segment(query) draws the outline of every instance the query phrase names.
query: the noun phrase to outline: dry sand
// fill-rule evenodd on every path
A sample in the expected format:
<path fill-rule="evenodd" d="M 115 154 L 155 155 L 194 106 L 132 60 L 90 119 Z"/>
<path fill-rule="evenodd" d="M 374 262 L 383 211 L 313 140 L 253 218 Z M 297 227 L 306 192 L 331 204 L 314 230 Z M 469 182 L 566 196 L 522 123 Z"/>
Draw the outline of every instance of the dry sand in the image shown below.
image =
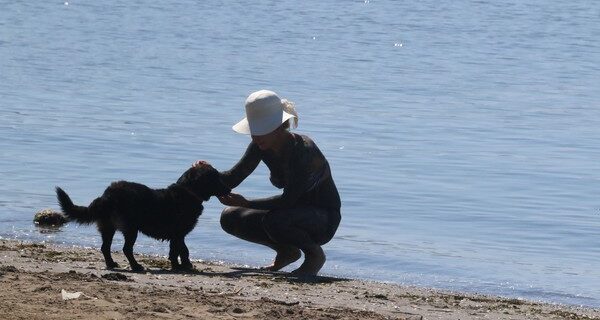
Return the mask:
<path fill-rule="evenodd" d="M 600 319 L 600 310 L 585 309 L 495 297 L 463 294 L 363 281 L 322 277 L 310 279 L 299 279 L 283 273 L 264 272 L 199 261 L 194 262 L 197 271 L 188 273 L 175 273 L 166 269 L 169 265 L 165 258 L 137 255 L 138 261 L 149 269 L 143 273 L 133 273 L 125 269 L 112 271 L 105 270 L 100 250 L 0 240 L 0 319 L 249 319 Z M 80 298 L 63 301 L 62 290 L 72 293 L 81 292 Z M 128 265 L 123 255 L 117 252 L 114 259 L 123 266 Z"/>

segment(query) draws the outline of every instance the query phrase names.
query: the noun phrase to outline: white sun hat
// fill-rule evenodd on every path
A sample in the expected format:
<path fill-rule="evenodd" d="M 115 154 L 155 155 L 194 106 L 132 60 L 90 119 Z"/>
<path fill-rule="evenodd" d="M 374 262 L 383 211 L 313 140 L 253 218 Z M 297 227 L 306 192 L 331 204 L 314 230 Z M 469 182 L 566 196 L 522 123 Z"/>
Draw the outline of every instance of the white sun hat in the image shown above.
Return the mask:
<path fill-rule="evenodd" d="M 280 99 L 276 93 L 268 90 L 260 90 L 249 95 L 245 102 L 246 117 L 233 126 L 233 130 L 239 133 L 259 136 L 267 134 L 273 131 L 283 124 L 287 120 L 294 118 L 294 121 L 290 121 L 290 128 L 297 128 L 298 117 L 293 103 L 285 99 Z"/>

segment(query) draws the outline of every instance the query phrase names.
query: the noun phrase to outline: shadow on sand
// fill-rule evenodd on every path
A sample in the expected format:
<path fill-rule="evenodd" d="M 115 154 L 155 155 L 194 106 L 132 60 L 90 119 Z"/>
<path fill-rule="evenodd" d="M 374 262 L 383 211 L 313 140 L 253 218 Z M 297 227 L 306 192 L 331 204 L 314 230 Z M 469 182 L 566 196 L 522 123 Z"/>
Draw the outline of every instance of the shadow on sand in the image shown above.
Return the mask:
<path fill-rule="evenodd" d="M 296 275 L 285 272 L 260 270 L 262 269 L 235 267 L 230 267 L 234 271 L 224 272 L 217 272 L 213 271 L 208 268 L 204 270 L 192 269 L 194 270 L 176 271 L 162 268 L 158 269 L 146 269 L 142 273 L 150 274 L 154 275 L 177 274 L 195 275 L 200 276 L 217 277 L 236 278 L 247 277 L 268 278 L 274 281 L 280 281 L 292 283 L 315 284 L 325 284 L 339 282 L 350 281 L 350 279 L 324 276 L 318 276 Z M 141 273 L 126 269 L 117 268 L 112 270 L 112 272 L 129 274 Z"/>

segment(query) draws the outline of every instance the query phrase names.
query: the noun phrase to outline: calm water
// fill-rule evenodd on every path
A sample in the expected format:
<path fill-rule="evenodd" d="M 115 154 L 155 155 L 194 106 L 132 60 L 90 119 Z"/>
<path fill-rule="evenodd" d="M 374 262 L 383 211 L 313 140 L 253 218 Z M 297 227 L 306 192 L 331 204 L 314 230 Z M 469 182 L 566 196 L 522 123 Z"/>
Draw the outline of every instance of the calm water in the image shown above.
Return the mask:
<path fill-rule="evenodd" d="M 2 237 L 98 247 L 100 240 L 94 228 L 68 225 L 56 234 L 36 229 L 30 219 L 39 208 L 57 208 L 53 188 L 58 184 L 68 191 L 76 203 L 87 204 L 113 180 L 126 179 L 161 188 L 173 182 L 196 159 L 206 159 L 222 170 L 230 168 L 241 156 L 249 140 L 229 128 L 243 116 L 243 101 L 250 92 L 267 87 L 296 102 L 300 116 L 299 132 L 310 135 L 329 159 L 343 200 L 343 220 L 336 238 L 325 247 L 328 257 L 325 274 L 600 307 L 600 2 L 592 0 L 572 1 L 375 1 L 180 1 L 176 2 L 120 1 L 0 1 L 0 233 Z M 221 205 L 214 199 L 208 203 L 198 226 L 188 237 L 193 258 L 256 266 L 270 262 L 271 251 L 244 243 L 222 232 L 218 222 Z M 252 198 L 278 193 L 268 182 L 268 171 L 262 165 L 237 191 Z M 168 251 L 165 244 L 141 237 L 135 250 L 164 255 Z"/>

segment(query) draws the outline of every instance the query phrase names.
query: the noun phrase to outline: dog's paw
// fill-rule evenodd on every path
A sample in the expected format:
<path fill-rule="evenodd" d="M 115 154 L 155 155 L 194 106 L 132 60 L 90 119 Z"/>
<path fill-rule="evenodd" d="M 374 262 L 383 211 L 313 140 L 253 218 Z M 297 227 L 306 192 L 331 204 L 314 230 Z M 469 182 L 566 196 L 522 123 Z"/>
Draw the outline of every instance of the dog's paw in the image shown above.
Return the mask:
<path fill-rule="evenodd" d="M 107 263 L 106 265 L 106 269 L 110 270 L 121 267 L 115 262 L 110 262 L 112 263 Z"/>
<path fill-rule="evenodd" d="M 185 263 L 181 264 L 172 264 L 172 271 L 179 271 L 177 272 L 186 271 L 191 271 L 195 270 L 193 265 L 190 263 Z"/>
<path fill-rule="evenodd" d="M 192 271 L 196 269 L 194 268 L 193 264 L 188 262 L 189 263 L 182 263 L 180 267 L 181 267 L 182 270 L 187 271 Z"/>
<path fill-rule="evenodd" d="M 145 271 L 145 269 L 142 265 L 138 264 L 135 264 L 130 266 L 132 271 L 136 272 L 140 272 Z"/>
<path fill-rule="evenodd" d="M 177 263 L 171 263 L 171 270 L 174 271 L 178 271 L 183 270 L 183 266 L 181 264 Z"/>

